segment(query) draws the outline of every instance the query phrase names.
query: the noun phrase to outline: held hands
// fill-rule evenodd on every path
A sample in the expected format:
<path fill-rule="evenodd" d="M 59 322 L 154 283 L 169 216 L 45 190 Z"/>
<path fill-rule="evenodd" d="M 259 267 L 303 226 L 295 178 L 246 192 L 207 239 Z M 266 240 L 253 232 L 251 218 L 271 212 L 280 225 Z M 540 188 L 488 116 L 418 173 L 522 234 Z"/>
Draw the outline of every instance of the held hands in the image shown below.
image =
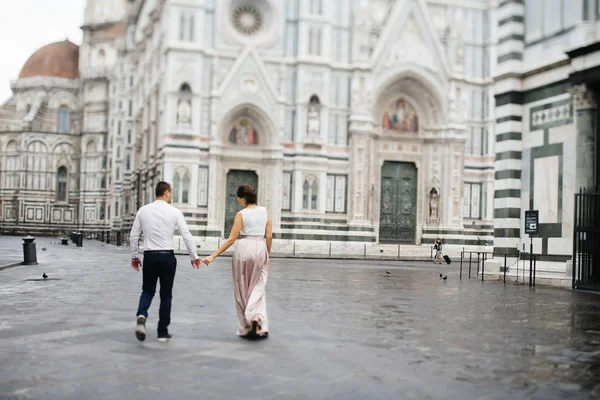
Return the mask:
<path fill-rule="evenodd" d="M 197 259 L 191 260 L 191 264 L 193 268 L 198 269 L 201 267 L 201 259 L 199 258 L 195 258 Z"/>
<path fill-rule="evenodd" d="M 138 258 L 133 258 L 131 264 L 132 268 L 137 271 L 139 272 L 140 268 L 140 267 L 142 264 L 140 259 Z"/>
<path fill-rule="evenodd" d="M 207 266 L 213 261 L 215 257 L 211 255 L 212 256 L 209 256 L 203 259 L 202 262 L 206 264 Z"/>

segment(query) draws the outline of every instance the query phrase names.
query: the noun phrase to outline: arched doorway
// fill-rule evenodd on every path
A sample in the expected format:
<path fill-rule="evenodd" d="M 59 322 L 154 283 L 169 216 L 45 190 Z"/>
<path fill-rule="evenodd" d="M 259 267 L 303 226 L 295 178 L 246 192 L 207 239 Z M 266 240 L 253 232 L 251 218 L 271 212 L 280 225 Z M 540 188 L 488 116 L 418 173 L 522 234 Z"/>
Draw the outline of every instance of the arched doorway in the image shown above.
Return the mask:
<path fill-rule="evenodd" d="M 240 185 L 244 184 L 248 184 L 255 188 L 258 194 L 258 176 L 255 171 L 247 170 L 231 170 L 227 173 L 226 188 L 226 201 L 225 212 L 224 237 L 229 237 L 236 215 L 242 208 L 237 204 L 237 190 Z"/>
<path fill-rule="evenodd" d="M 416 243 L 417 203 L 417 169 L 414 163 L 402 162 L 385 161 L 382 167 L 381 176 L 380 214 L 379 237 L 379 243 Z"/>

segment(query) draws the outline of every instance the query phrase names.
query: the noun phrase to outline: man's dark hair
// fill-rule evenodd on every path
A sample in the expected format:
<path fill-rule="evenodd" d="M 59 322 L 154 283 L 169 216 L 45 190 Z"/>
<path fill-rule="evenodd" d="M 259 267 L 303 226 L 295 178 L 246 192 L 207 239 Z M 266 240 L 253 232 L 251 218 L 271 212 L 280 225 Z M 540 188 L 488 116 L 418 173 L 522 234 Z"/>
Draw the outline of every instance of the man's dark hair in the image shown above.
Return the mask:
<path fill-rule="evenodd" d="M 257 200 L 256 190 L 250 185 L 246 184 L 239 186 L 238 190 L 237 191 L 237 197 L 239 198 L 243 198 L 246 200 L 246 204 L 256 204 Z"/>
<path fill-rule="evenodd" d="M 160 183 L 159 181 L 156 187 L 155 192 L 156 197 L 162 197 L 167 191 L 171 191 L 171 186 L 169 183 L 162 181 Z"/>

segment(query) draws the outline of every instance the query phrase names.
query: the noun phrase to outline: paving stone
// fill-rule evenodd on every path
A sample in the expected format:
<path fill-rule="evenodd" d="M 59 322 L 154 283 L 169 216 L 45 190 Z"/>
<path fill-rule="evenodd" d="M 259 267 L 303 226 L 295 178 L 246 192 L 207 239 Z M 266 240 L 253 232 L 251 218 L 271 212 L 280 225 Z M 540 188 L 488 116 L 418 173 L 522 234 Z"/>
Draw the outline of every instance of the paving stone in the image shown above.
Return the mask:
<path fill-rule="evenodd" d="M 224 257 L 199 271 L 192 269 L 186 256 L 178 256 L 171 329 L 175 336 L 169 343 L 157 343 L 156 331 L 159 297 L 155 297 L 147 323 L 148 339 L 140 344 L 134 337 L 135 313 L 141 287 L 141 275 L 130 268 L 128 249 L 86 240 L 82 248 L 49 244 L 56 239 L 37 238 L 38 248 L 47 247 L 47 252 L 38 252 L 39 265 L 14 267 L 0 272 L 0 399 L 276 399 L 515 399 L 592 399 L 600 394 L 600 302 L 597 294 L 546 287 L 536 288 L 458 278 L 458 265 L 442 266 L 413 262 L 273 259 L 266 291 L 271 330 L 267 341 L 247 342 L 235 336 L 236 320 L 231 280 L 231 258 Z M 20 238 L 0 237 L 0 253 L 21 252 Z M 447 282 L 439 279 L 440 271 L 449 276 Z M 52 279 L 40 280 L 44 272 Z"/>

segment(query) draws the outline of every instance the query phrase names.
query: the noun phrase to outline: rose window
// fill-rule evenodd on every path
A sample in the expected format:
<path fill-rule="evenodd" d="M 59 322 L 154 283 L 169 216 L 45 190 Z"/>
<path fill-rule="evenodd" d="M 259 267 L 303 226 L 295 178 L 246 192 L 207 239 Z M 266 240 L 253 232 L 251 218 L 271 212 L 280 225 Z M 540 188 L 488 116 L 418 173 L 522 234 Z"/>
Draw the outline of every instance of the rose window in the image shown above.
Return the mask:
<path fill-rule="evenodd" d="M 254 35 L 255 33 L 259 31 L 263 23 L 263 19 L 260 12 L 256 8 L 251 5 L 242 5 L 233 10 L 233 23 L 236 29 L 241 33 L 248 36 Z"/>

